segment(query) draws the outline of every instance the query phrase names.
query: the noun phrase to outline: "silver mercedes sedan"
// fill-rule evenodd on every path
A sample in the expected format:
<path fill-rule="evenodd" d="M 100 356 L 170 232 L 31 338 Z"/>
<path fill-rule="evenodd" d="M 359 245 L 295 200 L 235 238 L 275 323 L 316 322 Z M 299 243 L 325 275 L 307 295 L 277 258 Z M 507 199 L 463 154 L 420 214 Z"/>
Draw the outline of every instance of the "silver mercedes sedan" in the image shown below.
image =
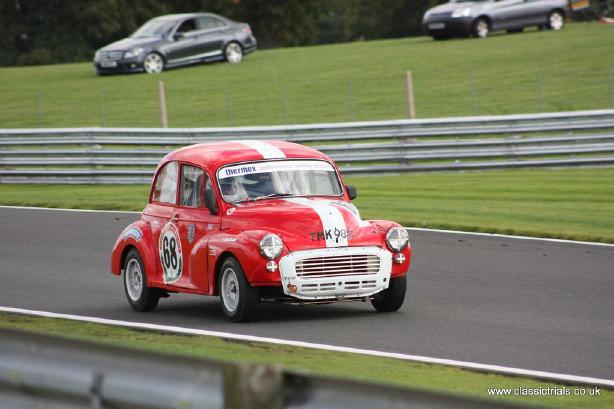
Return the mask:
<path fill-rule="evenodd" d="M 423 17 L 423 23 L 426 33 L 436 39 L 442 39 L 457 36 L 472 36 L 478 38 L 484 38 L 494 31 L 521 32 L 525 27 L 534 26 L 544 29 L 558 30 L 562 29 L 569 12 L 568 0 L 451 0 L 450 2 L 435 7 L 428 10 Z"/>

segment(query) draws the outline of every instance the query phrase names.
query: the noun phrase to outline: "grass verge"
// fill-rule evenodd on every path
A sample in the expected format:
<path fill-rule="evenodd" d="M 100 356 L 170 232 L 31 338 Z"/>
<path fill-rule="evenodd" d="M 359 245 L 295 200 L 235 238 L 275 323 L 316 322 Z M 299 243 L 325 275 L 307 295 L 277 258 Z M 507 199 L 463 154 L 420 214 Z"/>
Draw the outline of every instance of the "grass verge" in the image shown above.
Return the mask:
<path fill-rule="evenodd" d="M 614 108 L 614 53 L 606 52 L 614 41 L 614 26 L 594 23 L 572 23 L 559 32 L 530 30 L 516 35 L 496 34 L 484 40 L 462 39 L 435 41 L 428 37 L 356 42 L 332 45 L 261 50 L 249 56 L 240 64 L 215 63 L 167 71 L 157 75 L 138 74 L 96 77 L 91 62 L 31 67 L 0 68 L 1 94 L 0 123 L 2 127 L 53 127 L 108 126 L 149 127 L 159 126 L 157 90 L 159 80 L 165 84 L 170 127 L 189 127 L 284 124 L 406 118 L 405 71 L 411 70 L 414 78 L 416 109 L 419 118 Z"/>
<path fill-rule="evenodd" d="M 524 378 L 481 373 L 447 366 L 423 364 L 393 359 L 269 344 L 228 341 L 221 338 L 164 333 L 59 319 L 41 318 L 15 314 L 0 313 L 0 327 L 18 329 L 54 335 L 67 338 L 146 350 L 176 354 L 184 356 L 209 358 L 225 361 L 239 361 L 282 364 L 285 368 L 321 375 L 393 385 L 481 398 L 503 400 L 545 407 L 570 408 L 587 408 L 610 407 L 614 406 L 614 392 L 601 389 L 599 396 L 590 396 L 590 390 L 585 388 L 585 396 L 555 396 L 493 397 L 488 395 L 488 388 L 555 388 L 561 385 Z"/>
<path fill-rule="evenodd" d="M 586 168 L 582 169 L 547 169 L 507 170 L 458 173 L 407 174 L 390 176 L 347 177 L 345 183 L 357 185 L 359 196 L 355 201 L 365 219 L 391 219 L 408 226 L 512 234 L 614 243 L 614 168 Z M 45 185 L 0 185 L 0 204 L 7 205 L 141 211 L 147 202 L 149 186 Z"/>

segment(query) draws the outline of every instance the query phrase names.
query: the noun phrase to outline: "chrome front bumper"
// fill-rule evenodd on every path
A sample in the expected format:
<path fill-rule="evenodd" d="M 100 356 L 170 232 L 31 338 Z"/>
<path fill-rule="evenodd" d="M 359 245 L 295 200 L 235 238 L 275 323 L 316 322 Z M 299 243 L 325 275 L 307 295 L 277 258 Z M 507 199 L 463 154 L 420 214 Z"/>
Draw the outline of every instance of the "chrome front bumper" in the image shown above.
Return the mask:
<path fill-rule="evenodd" d="M 365 297 L 372 295 L 388 288 L 392 269 L 392 255 L 389 251 L 376 247 L 342 247 L 340 248 L 327 248 L 293 252 L 281 258 L 279 264 L 281 278 L 284 294 L 300 299 L 309 300 L 329 300 Z M 306 273 L 301 266 L 308 262 L 318 262 L 316 268 L 319 271 Z M 375 266 L 375 260 L 379 260 L 379 265 Z"/>

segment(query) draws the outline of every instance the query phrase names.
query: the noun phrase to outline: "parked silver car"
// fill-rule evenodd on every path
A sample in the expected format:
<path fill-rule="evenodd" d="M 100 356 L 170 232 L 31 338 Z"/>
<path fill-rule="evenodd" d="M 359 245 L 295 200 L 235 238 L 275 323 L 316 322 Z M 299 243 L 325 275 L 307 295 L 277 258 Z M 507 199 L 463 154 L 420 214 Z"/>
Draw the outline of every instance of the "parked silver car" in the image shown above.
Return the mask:
<path fill-rule="evenodd" d="M 237 22 L 212 13 L 191 13 L 161 16 L 148 21 L 129 37 L 105 46 L 97 51 L 94 58 L 94 65 L 97 74 L 146 71 L 148 73 L 158 73 L 167 68 L 210 61 L 223 60 L 233 63 L 239 63 L 245 55 L 256 50 L 257 43 L 248 24 Z"/>
<path fill-rule="evenodd" d="M 441 39 L 456 36 L 473 36 L 479 38 L 487 37 L 490 32 L 504 30 L 511 32 L 519 32 L 529 26 L 536 26 L 543 29 L 559 30 L 563 28 L 569 9 L 568 0 L 453 0 L 449 2 L 430 9 L 424 15 L 423 24 L 427 34 L 436 39 Z"/>

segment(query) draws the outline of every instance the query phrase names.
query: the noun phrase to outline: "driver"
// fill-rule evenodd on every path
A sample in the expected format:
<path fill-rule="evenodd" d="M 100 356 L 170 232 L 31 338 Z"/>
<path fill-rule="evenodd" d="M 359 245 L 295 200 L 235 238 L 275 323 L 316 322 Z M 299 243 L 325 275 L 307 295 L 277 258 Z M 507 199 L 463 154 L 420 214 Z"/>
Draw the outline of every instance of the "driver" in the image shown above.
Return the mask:
<path fill-rule="evenodd" d="M 270 173 L 266 172 L 267 173 L 259 173 L 244 175 L 244 185 L 247 191 L 250 195 L 250 197 L 255 197 L 267 195 L 274 192 L 274 188 L 272 178 Z"/>
<path fill-rule="evenodd" d="M 242 201 L 247 199 L 247 194 L 245 190 L 239 181 L 237 177 L 231 177 L 229 178 L 225 178 L 220 180 L 220 188 L 223 196 L 225 200 L 232 202 Z"/>

